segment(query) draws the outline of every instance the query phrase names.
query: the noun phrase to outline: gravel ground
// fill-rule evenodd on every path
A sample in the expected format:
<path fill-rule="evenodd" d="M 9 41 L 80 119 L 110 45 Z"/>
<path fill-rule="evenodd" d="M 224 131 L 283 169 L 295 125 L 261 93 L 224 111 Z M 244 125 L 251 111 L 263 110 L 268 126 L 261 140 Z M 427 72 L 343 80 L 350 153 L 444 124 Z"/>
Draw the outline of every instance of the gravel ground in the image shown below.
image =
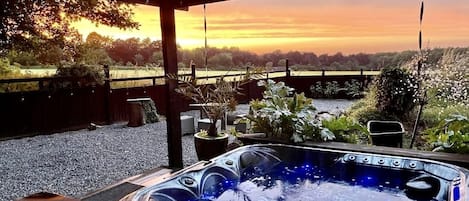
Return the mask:
<path fill-rule="evenodd" d="M 12 200 L 34 193 L 44 191 L 57 193 L 72 197 L 79 198 L 88 193 L 104 187 L 126 178 L 160 166 L 168 165 L 167 156 L 166 129 L 166 122 L 162 121 L 157 123 L 149 124 L 140 127 L 130 128 L 121 123 L 103 127 L 93 131 L 83 130 L 4 141 L 0 141 L 0 200 Z M 315 100 L 314 103 L 319 111 L 329 111 L 344 110 L 353 103 L 348 100 Z M 184 166 L 190 165 L 197 162 L 192 136 L 188 135 L 182 137 Z M 241 105 L 236 108 L 244 113 L 248 110 L 248 105 Z M 198 112 L 190 111 L 182 114 L 198 116 Z"/>

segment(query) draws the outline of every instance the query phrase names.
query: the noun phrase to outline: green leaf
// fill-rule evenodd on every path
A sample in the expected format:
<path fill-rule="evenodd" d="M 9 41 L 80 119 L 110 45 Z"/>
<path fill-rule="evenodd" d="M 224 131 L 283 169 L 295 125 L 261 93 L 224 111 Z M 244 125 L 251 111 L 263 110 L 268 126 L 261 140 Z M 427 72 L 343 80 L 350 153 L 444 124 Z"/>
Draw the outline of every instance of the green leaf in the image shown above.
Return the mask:
<path fill-rule="evenodd" d="M 335 139 L 335 137 L 334 133 L 329 130 L 330 129 L 324 128 L 323 128 L 320 133 L 321 134 L 321 138 L 325 141 L 331 141 Z"/>

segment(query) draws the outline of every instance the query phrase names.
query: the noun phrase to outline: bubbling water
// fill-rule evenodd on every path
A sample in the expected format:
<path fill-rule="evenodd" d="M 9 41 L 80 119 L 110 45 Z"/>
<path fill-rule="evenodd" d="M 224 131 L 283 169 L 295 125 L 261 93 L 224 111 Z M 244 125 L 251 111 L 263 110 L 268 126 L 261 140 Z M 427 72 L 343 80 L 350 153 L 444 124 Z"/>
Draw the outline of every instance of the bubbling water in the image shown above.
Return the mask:
<path fill-rule="evenodd" d="M 406 201 L 410 199 L 400 192 L 389 190 L 381 190 L 374 188 L 369 188 L 361 186 L 353 186 L 348 184 L 322 181 L 313 182 L 309 180 L 306 180 L 300 183 L 292 184 L 278 180 L 270 187 L 259 185 L 252 181 L 246 181 L 242 182 L 234 189 L 227 190 L 214 200 L 219 201 L 355 201 L 372 200 L 395 201 Z"/>
<path fill-rule="evenodd" d="M 402 182 L 397 180 L 393 181 L 383 177 L 377 178 L 376 175 L 385 175 L 375 172 L 371 169 L 366 170 L 364 169 L 358 174 L 353 174 L 349 176 L 345 176 L 338 171 L 330 168 L 326 169 L 310 164 L 296 165 L 280 163 L 269 167 L 261 168 L 257 167 L 245 169 L 241 176 L 240 181 L 222 182 L 217 190 L 212 191 L 204 196 L 202 200 L 231 201 L 359 201 L 368 200 L 405 201 L 409 200 L 402 189 Z"/>

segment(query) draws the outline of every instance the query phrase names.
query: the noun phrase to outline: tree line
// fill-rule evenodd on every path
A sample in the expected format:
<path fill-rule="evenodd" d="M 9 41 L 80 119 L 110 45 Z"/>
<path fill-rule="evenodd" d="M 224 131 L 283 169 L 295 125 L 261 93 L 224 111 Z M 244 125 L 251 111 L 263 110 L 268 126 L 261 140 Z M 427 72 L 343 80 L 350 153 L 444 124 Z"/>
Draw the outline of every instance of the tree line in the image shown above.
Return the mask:
<path fill-rule="evenodd" d="M 279 50 L 263 54 L 258 54 L 248 51 L 242 50 L 236 47 L 230 47 L 218 48 L 214 47 L 189 49 L 184 49 L 178 46 L 178 66 L 181 68 L 187 68 L 190 64 L 194 64 L 198 68 L 205 68 L 205 52 L 207 55 L 207 64 L 210 69 L 216 69 L 220 70 L 229 69 L 244 69 L 248 66 L 285 67 L 287 58 L 290 66 L 295 70 L 378 70 L 388 67 L 397 67 L 407 63 L 417 54 L 417 51 L 407 51 L 369 54 L 361 53 L 345 55 L 340 52 L 333 54 L 322 54 L 318 55 L 312 52 L 301 52 L 297 51 L 283 52 Z M 7 56 L 11 63 L 17 63 L 25 66 L 38 65 L 60 65 L 61 62 L 69 62 L 93 65 L 106 64 L 121 66 L 126 66 L 138 68 L 140 66 L 163 66 L 162 46 L 160 40 L 152 40 L 148 38 L 142 40 L 138 38 L 118 39 L 114 39 L 92 32 L 87 37 L 84 41 L 77 39 L 71 48 L 50 47 L 48 51 L 43 51 L 38 54 L 33 51 L 18 50 L 14 49 L 8 52 Z M 444 52 L 444 48 L 435 48 L 429 51 L 429 62 L 435 63 L 440 59 Z M 456 51 L 465 52 L 469 48 L 457 48 Z"/>

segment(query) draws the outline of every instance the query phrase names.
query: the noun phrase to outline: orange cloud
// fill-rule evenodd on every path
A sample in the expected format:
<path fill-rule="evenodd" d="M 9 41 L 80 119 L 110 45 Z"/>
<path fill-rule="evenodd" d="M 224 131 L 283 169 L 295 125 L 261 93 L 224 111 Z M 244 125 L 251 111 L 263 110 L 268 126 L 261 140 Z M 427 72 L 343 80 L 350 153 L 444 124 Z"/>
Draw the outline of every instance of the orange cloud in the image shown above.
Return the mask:
<path fill-rule="evenodd" d="M 232 0 L 213 4 L 207 5 L 208 40 L 210 46 L 235 46 L 260 53 L 279 49 L 283 51 L 295 50 L 306 51 L 313 51 L 317 53 L 334 53 L 339 51 L 344 53 L 390 51 L 410 49 L 417 49 L 416 45 L 418 29 L 418 16 L 419 2 L 405 0 L 385 1 L 347 0 L 314 1 L 310 0 Z M 424 41 L 429 41 L 430 47 L 460 46 L 469 46 L 469 5 L 463 0 L 455 0 L 442 2 L 438 0 L 427 0 L 423 26 L 424 34 Z M 135 8 L 135 19 L 142 24 L 139 30 L 126 31 L 101 26 L 97 28 L 88 22 L 83 21 L 75 24 L 82 34 L 86 35 L 92 31 L 118 38 L 136 37 L 157 39 L 161 38 L 159 20 L 158 8 L 140 5 Z M 204 41 L 203 14 L 202 6 L 190 7 L 189 12 L 181 11 L 176 11 L 176 26 L 178 42 L 185 48 L 203 47 Z"/>

